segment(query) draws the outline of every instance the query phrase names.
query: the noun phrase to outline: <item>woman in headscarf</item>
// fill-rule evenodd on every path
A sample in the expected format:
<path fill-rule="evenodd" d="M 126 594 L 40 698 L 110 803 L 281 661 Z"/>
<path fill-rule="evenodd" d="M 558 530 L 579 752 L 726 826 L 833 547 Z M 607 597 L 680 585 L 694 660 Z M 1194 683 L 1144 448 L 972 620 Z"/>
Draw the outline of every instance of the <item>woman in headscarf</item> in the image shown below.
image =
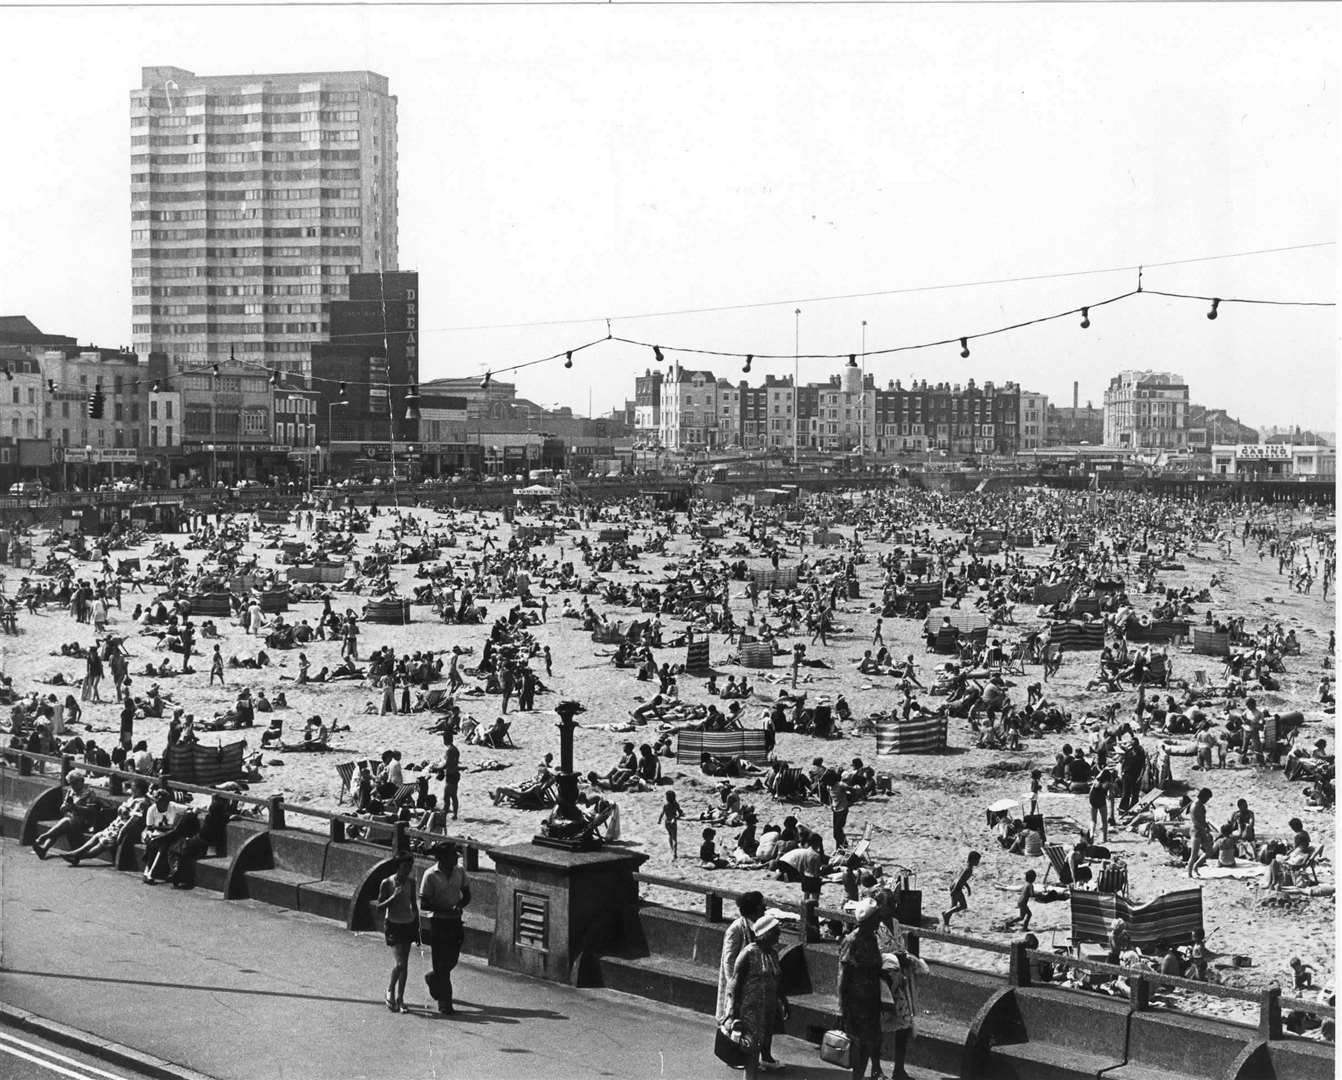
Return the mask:
<path fill-rule="evenodd" d="M 747 1080 L 754 1080 L 762 1064 L 767 1068 L 778 1065 L 771 1055 L 772 1038 L 781 1010 L 786 1011 L 786 1003 L 779 991 L 781 970 L 776 948 L 781 929 L 780 921 L 772 915 L 765 915 L 753 923 L 751 928 L 754 939 L 741 950 L 734 966 L 727 1016 L 728 1022 L 738 1023 L 745 1055 L 744 1067 Z"/>
<path fill-rule="evenodd" d="M 872 1078 L 880 1076 L 881 1006 L 882 956 L 876 938 L 876 929 L 880 922 L 882 908 L 869 896 L 859 901 L 853 911 L 858 924 L 841 942 L 838 955 L 839 963 L 838 993 L 841 1027 L 850 1040 L 850 1060 L 853 1080 L 863 1080 L 868 1062 L 872 1065 Z"/>

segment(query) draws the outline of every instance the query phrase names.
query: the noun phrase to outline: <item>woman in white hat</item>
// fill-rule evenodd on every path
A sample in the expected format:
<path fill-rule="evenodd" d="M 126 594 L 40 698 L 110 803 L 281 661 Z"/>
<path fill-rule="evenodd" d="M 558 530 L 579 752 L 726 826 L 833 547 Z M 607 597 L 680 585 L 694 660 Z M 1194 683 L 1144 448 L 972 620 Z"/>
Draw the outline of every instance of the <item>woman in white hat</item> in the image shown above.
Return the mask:
<path fill-rule="evenodd" d="M 853 1080 L 864 1080 L 868 1062 L 872 1065 L 871 1077 L 880 1077 L 881 1007 L 882 956 L 876 937 L 876 929 L 881 919 L 881 907 L 873 898 L 865 897 L 858 901 L 853 912 L 857 925 L 841 942 L 838 955 L 839 965 L 838 993 L 841 1028 L 850 1040 L 850 1058 Z"/>
<path fill-rule="evenodd" d="M 761 1069 L 768 1071 L 778 1065 L 771 1052 L 772 1039 L 780 1014 L 786 1015 L 787 1006 L 779 991 L 781 968 L 776 948 L 782 926 L 776 917 L 766 914 L 754 922 L 751 929 L 755 940 L 743 948 L 735 963 L 726 1022 L 739 1029 L 745 1054 L 745 1073 L 748 1080 L 752 1080 Z"/>

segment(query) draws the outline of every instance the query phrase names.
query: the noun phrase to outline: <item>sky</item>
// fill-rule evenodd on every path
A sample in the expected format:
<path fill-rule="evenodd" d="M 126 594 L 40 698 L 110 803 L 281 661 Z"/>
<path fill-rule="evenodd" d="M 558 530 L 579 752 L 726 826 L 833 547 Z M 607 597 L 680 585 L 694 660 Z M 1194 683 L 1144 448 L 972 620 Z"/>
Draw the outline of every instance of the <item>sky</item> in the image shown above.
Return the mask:
<path fill-rule="evenodd" d="M 42 329 L 105 345 L 129 343 L 129 95 L 144 65 L 175 65 L 203 74 L 367 68 L 387 76 L 399 101 L 400 268 L 420 271 L 421 378 L 478 374 L 572 349 L 611 334 L 662 345 L 666 356 L 734 380 L 793 373 L 793 353 L 849 354 L 873 351 L 976 334 L 1107 299 L 1135 288 L 1139 264 L 1145 289 L 1230 298 L 1335 301 L 1338 281 L 1340 11 L 1336 4 L 1138 4 L 818 5 L 92 8 L 0 8 L 0 88 L 7 103 L 0 314 L 28 314 Z M 1089 330 L 1075 316 L 971 342 L 968 360 L 956 344 L 866 359 L 879 385 L 895 379 L 1016 381 L 1060 404 L 1100 402 L 1110 376 L 1127 367 L 1182 373 L 1194 400 L 1250 422 L 1335 430 L 1339 338 L 1336 308 L 1224 304 L 1213 323 L 1206 303 L 1143 295 L 1093 311 Z M 515 375 L 520 395 L 602 413 L 633 396 L 633 377 L 655 364 L 649 349 L 610 342 Z M 680 355 L 675 348 L 781 355 L 742 374 L 741 361 Z M 836 374 L 844 359 L 799 362 L 803 383 Z M 1204 261 L 1207 257 L 1283 248 L 1298 250 Z"/>

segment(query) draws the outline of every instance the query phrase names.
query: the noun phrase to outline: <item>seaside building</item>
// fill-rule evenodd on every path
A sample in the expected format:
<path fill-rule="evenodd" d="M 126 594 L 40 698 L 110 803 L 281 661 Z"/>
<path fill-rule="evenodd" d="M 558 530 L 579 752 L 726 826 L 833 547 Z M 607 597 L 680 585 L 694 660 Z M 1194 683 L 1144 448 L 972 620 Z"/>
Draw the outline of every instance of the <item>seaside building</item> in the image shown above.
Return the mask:
<path fill-rule="evenodd" d="M 142 355 L 162 351 L 174 365 L 204 365 L 229 359 L 295 372 L 307 372 L 311 345 L 327 338 L 331 301 L 348 298 L 351 274 L 397 268 L 397 104 L 385 77 L 368 71 L 202 76 L 175 66 L 143 67 L 141 86 L 130 93 L 133 348 Z"/>
<path fill-rule="evenodd" d="M 1104 394 L 1104 445 L 1156 451 L 1182 449 L 1187 446 L 1187 416 L 1190 390 L 1181 376 L 1175 373 L 1145 370 L 1125 370 L 1114 376 Z"/>
<path fill-rule="evenodd" d="M 1048 445 L 1048 430 L 1049 414 L 1048 399 L 1046 395 L 1033 392 L 1021 391 L 1019 397 L 1019 413 L 1018 428 L 1020 449 L 1036 449 Z"/>
<path fill-rule="evenodd" d="M 908 387 L 897 381 L 878 389 L 871 374 L 864 377 L 855 359 L 826 381 L 793 388 L 791 377 L 766 376 L 763 385 L 753 387 L 744 381 L 735 385 L 708 372 L 673 366 L 662 388 L 659 433 L 662 447 L 675 452 L 738 448 L 792 451 L 796 410 L 796 445 L 799 451 L 832 455 L 859 453 L 874 459 L 937 449 L 959 454 L 1014 454 L 1019 443 L 1020 390 L 1016 383 L 960 384 L 917 382 Z"/>

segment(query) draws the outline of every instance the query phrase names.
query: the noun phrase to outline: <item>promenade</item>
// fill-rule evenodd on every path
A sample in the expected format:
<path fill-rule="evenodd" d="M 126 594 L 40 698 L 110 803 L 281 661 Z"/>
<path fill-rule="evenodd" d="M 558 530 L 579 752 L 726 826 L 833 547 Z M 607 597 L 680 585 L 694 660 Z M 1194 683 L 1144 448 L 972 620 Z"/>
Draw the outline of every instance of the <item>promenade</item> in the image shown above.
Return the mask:
<path fill-rule="evenodd" d="M 138 878 L 96 860 L 73 869 L 57 858 L 42 862 L 8 838 L 0 841 L 0 1001 L 218 1080 L 418 1080 L 638 1077 L 697 1078 L 735 1075 L 712 1056 L 712 1025 L 706 1017 L 610 991 L 570 989 L 493 970 L 474 958 L 464 958 L 456 976 L 457 1016 L 443 1019 L 430 1012 L 422 978 L 428 964 L 413 953 L 406 1001 L 416 1007 L 409 1015 L 391 1014 L 382 1001 L 391 955 L 377 933 L 349 933 L 325 920 L 248 901 L 223 901 L 215 892 L 143 887 Z M 847 1074 L 819 1062 L 813 1045 L 781 1037 L 774 1052 L 791 1066 L 786 1076 L 836 1079 Z"/>

